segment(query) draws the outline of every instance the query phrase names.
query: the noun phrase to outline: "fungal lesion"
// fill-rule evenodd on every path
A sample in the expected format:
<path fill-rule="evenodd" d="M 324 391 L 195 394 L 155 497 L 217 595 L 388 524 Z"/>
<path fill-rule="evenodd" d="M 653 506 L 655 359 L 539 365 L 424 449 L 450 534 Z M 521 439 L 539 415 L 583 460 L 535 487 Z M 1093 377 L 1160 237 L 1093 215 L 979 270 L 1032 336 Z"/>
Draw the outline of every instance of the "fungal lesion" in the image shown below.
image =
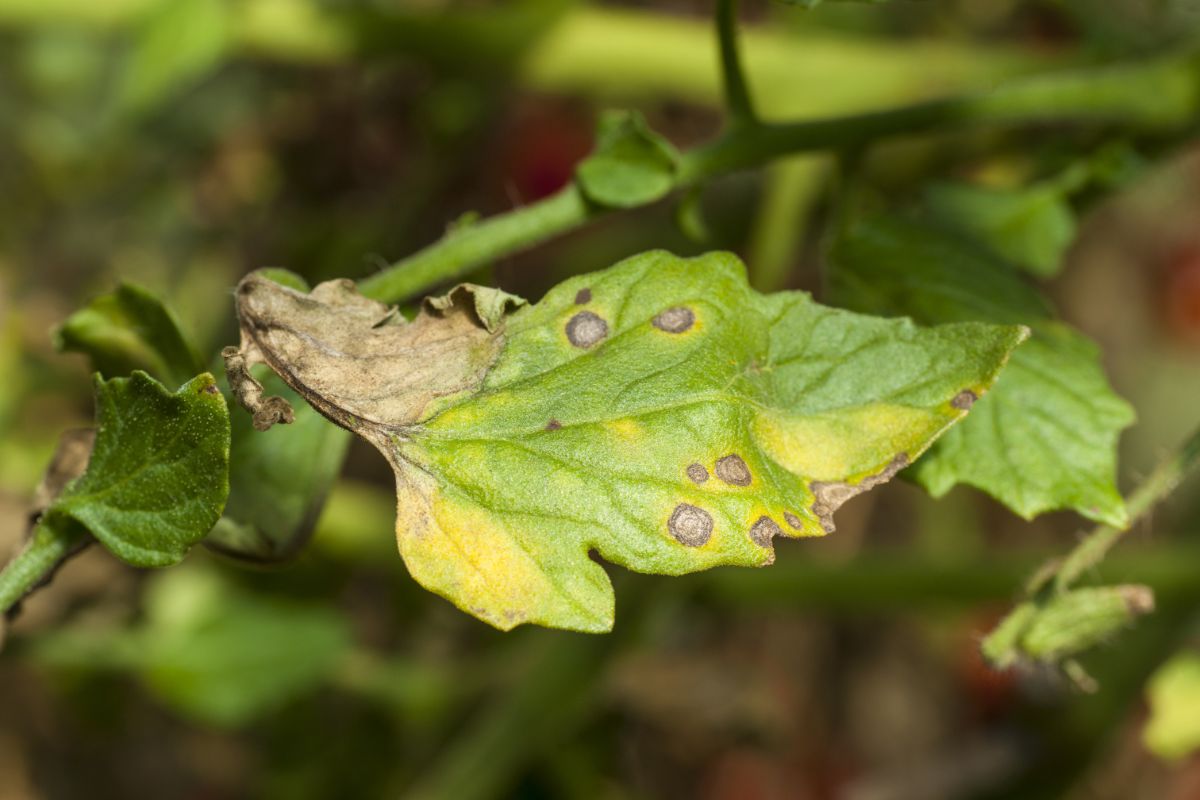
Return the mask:
<path fill-rule="evenodd" d="M 812 481 L 809 486 L 814 498 L 811 510 L 818 518 L 823 529 L 828 533 L 834 532 L 835 526 L 832 516 L 834 512 L 850 499 L 888 481 L 909 464 L 910 460 L 906 453 L 898 453 L 880 472 L 866 477 L 854 484 L 840 481 Z"/>
<path fill-rule="evenodd" d="M 679 543 L 689 547 L 698 547 L 707 543 L 711 537 L 714 526 L 713 516 L 707 511 L 689 503 L 680 503 L 675 508 L 667 522 L 668 531 Z"/>
<path fill-rule="evenodd" d="M 569 342 L 574 346 L 583 349 L 589 349 L 597 344 L 607 337 L 609 331 L 607 322 L 600 316 L 590 311 L 580 311 L 572 316 L 568 321 L 565 327 L 565 333 Z"/>
<path fill-rule="evenodd" d="M 749 533 L 750 539 L 757 545 L 764 548 L 771 548 L 773 537 L 782 535 L 783 532 L 780 526 L 771 517 L 763 515 L 759 517 L 750 528 Z"/>
<path fill-rule="evenodd" d="M 965 411 L 971 409 L 974 404 L 978 399 L 978 394 L 970 389 L 963 389 L 954 396 L 950 402 L 951 406 L 957 409 Z"/>
<path fill-rule="evenodd" d="M 715 467 L 715 472 L 718 478 L 727 484 L 740 487 L 746 487 L 752 483 L 753 477 L 748 466 L 742 457 L 734 452 L 717 460 Z"/>
<path fill-rule="evenodd" d="M 692 463 L 687 467 L 686 472 L 689 479 L 694 483 L 698 485 L 705 483 L 710 477 L 707 469 L 701 463 Z"/>
<path fill-rule="evenodd" d="M 669 308 L 661 312 L 652 319 L 652 326 L 667 333 L 677 334 L 685 332 L 692 328 L 696 319 L 694 311 L 690 308 L 683 306 Z"/>

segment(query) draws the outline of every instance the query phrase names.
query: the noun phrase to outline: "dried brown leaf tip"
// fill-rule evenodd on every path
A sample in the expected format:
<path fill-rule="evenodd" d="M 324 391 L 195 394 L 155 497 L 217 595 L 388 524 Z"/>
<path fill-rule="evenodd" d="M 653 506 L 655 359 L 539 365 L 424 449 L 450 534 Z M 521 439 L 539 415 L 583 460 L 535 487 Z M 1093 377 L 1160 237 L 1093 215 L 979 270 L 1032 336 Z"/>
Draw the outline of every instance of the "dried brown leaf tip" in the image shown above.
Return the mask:
<path fill-rule="evenodd" d="M 910 463 L 907 454 L 900 453 L 880 472 L 866 477 L 854 484 L 838 481 L 814 481 L 809 484 L 814 498 L 812 510 L 819 518 L 822 526 L 827 533 L 831 533 L 836 529 L 832 517 L 834 512 L 850 499 L 888 481 Z"/>
<path fill-rule="evenodd" d="M 290 408 L 279 398 L 264 398 L 262 388 L 248 370 L 253 363 L 265 363 L 315 408 L 335 422 L 378 441 L 417 422 L 428 405 L 436 399 L 475 389 L 503 347 L 503 317 L 510 307 L 525 302 L 501 291 L 462 285 L 442 297 L 428 299 L 411 323 L 389 306 L 361 296 L 349 280 L 324 282 L 306 294 L 253 273 L 239 284 L 236 303 L 242 338 L 241 348 L 226 348 L 224 354 L 231 387 L 240 403 L 254 414 L 256 427 L 290 421 Z"/>

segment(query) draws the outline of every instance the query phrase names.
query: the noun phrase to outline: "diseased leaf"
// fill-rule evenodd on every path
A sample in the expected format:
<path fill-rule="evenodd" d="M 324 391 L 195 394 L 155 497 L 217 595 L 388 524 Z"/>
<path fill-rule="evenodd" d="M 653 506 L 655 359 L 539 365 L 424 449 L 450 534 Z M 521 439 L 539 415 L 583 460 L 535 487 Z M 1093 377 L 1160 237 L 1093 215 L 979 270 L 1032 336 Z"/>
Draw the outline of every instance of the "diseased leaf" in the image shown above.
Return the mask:
<path fill-rule="evenodd" d="M 399 550 L 418 582 L 503 630 L 527 622 L 587 631 L 608 631 L 614 619 L 609 578 L 588 552 L 637 571 L 677 575 L 723 564 L 759 566 L 774 560 L 773 537 L 821 535 L 833 530 L 832 514 L 844 501 L 890 478 L 966 412 L 964 398 L 983 395 L 1025 330 L 973 322 L 924 330 L 905 320 L 876 319 L 820 306 L 800 292 L 761 296 L 748 287 L 740 261 L 720 253 L 689 260 L 656 251 L 560 284 L 537 305 L 519 309 L 489 333 L 465 298 L 431 304 L 410 324 L 340 282 L 323 283 L 307 295 L 252 276 L 238 286 L 237 301 L 243 337 L 241 361 L 263 360 L 320 411 L 377 445 L 397 475 Z"/>
<path fill-rule="evenodd" d="M 99 296 L 86 307 L 72 314 L 55 333 L 55 343 L 59 350 L 83 353 L 89 357 L 95 370 L 107 377 L 125 376 L 140 368 L 172 387 L 179 386 L 203 370 L 200 361 L 184 337 L 174 316 L 157 297 L 141 287 L 123 281 L 113 293 Z"/>
<path fill-rule="evenodd" d="M 86 472 L 63 490 L 43 514 L 43 524 L 58 527 L 78 522 L 119 558 L 135 566 L 158 567 L 174 564 L 213 527 L 220 514 L 228 492 L 229 421 L 226 404 L 211 375 L 204 372 L 172 394 L 142 371 L 135 371 L 130 378 L 96 379 L 97 432 Z"/>
<path fill-rule="evenodd" d="M 1176 760 L 1184 758 L 1200 749 L 1200 652 L 1185 651 L 1176 655 L 1156 671 L 1146 687 L 1151 712 L 1143 736 L 1147 748 L 1164 759 Z"/>
<path fill-rule="evenodd" d="M 604 114 L 599 121 L 595 150 L 577 168 L 576 179 L 585 196 L 594 203 L 611 208 L 628 208 L 643 205 L 665 196 L 674 186 L 678 154 L 670 144 L 647 126 L 643 117 L 636 112 L 615 111 Z"/>
<path fill-rule="evenodd" d="M 1112 391 L 1100 367 L 1097 347 L 1073 329 L 1051 319 L 1047 305 L 1009 265 L 988 257 L 936 229 L 899 219 L 876 218 L 855 223 L 840 237 L 830 253 L 832 299 L 837 303 L 866 313 L 908 315 L 926 325 L 971 319 L 1030 325 L 1035 335 L 1015 352 L 1003 379 L 988 397 L 979 399 L 969 419 L 942 438 L 911 473 L 934 496 L 942 495 L 959 482 L 977 486 L 1028 519 L 1048 510 L 1070 508 L 1089 518 L 1121 527 L 1128 519 L 1123 501 L 1115 486 L 1116 446 L 1120 431 L 1133 422 L 1133 410 Z"/>

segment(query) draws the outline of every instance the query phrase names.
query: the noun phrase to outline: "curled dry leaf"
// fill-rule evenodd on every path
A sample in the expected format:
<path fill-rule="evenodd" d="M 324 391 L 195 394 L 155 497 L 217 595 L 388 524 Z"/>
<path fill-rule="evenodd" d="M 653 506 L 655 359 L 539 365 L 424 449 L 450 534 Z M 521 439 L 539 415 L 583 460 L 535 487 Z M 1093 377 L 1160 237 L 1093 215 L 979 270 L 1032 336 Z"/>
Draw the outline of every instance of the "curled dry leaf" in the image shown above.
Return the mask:
<path fill-rule="evenodd" d="M 773 562 L 775 536 L 821 536 L 833 529 L 832 514 L 842 502 L 882 482 L 919 456 L 942 431 L 966 414 L 963 392 L 982 397 L 1025 332 L 1022 327 L 967 323 L 928 328 L 825 308 L 803 293 L 758 294 L 747 286 L 743 265 L 732 255 L 716 253 L 689 260 L 656 251 L 626 260 L 611 269 L 565 281 L 534 306 L 494 290 L 465 286 L 426 304 L 414 322 L 356 293 L 349 281 L 329 282 L 306 294 L 252 274 L 237 289 L 242 348 L 230 352 L 231 381 L 245 378 L 244 364 L 262 360 L 325 416 L 374 443 L 397 473 L 399 551 L 418 582 L 503 630 L 527 622 L 591 632 L 611 629 L 614 603 L 610 580 L 588 553 L 640 572 L 680 574 L 725 564 L 756 566 Z M 253 406 L 263 400 L 251 391 L 235 390 Z"/>

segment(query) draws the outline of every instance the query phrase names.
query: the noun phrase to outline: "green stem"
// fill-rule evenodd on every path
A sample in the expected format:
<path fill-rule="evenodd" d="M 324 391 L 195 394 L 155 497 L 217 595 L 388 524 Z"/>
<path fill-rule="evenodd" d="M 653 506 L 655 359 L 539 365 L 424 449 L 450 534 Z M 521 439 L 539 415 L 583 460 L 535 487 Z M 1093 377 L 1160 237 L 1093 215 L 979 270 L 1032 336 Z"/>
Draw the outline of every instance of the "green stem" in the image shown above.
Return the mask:
<path fill-rule="evenodd" d="M 887 111 L 851 115 L 832 119 L 776 124 L 751 123 L 733 126 L 714 142 L 682 155 L 673 188 L 686 188 L 730 172 L 762 165 L 785 155 L 806 152 L 863 148 L 882 138 L 985 125 L 1081 122 L 1159 129 L 1189 122 L 1200 99 L 1196 59 L 1191 51 L 1137 64 L 1029 79 L 985 93 L 922 103 Z M 575 186 L 569 186 L 550 198 L 447 233 L 442 239 L 360 283 L 360 289 L 371 298 L 391 302 L 400 301 L 461 276 L 490 261 L 530 247 L 581 226 L 606 211 L 588 204 Z"/>
<path fill-rule="evenodd" d="M 737 0 L 716 0 L 716 25 L 721 62 L 724 91 L 727 109 L 731 119 L 735 124 L 746 123 L 754 123 L 757 119 L 741 64 L 737 35 Z"/>
<path fill-rule="evenodd" d="M 1133 523 L 1170 494 L 1191 469 L 1200 464 L 1200 428 L 1197 428 L 1174 453 L 1158 465 L 1152 473 L 1131 495 L 1127 503 L 1131 524 L 1125 528 L 1098 526 L 1068 554 L 1056 571 L 1054 585 L 1055 591 L 1065 591 L 1082 576 L 1099 564 L 1111 549 L 1131 527 Z"/>
<path fill-rule="evenodd" d="M 385 301 L 397 301 L 409 298 L 435 285 L 460 276 L 498 257 L 519 251 L 583 224 L 602 210 L 588 204 L 576 186 L 571 184 L 550 197 L 483 221 L 454 228 L 436 242 L 359 283 L 358 288 L 366 296 Z"/>
<path fill-rule="evenodd" d="M 83 538 L 83 534 L 69 528 L 67 533 L 60 532 L 57 528 L 40 522 L 34 529 L 32 536 L 23 550 L 7 564 L 0 574 L 0 614 L 7 612 L 36 587 L 41 580 L 51 574 L 58 564 L 67 557 Z"/>

